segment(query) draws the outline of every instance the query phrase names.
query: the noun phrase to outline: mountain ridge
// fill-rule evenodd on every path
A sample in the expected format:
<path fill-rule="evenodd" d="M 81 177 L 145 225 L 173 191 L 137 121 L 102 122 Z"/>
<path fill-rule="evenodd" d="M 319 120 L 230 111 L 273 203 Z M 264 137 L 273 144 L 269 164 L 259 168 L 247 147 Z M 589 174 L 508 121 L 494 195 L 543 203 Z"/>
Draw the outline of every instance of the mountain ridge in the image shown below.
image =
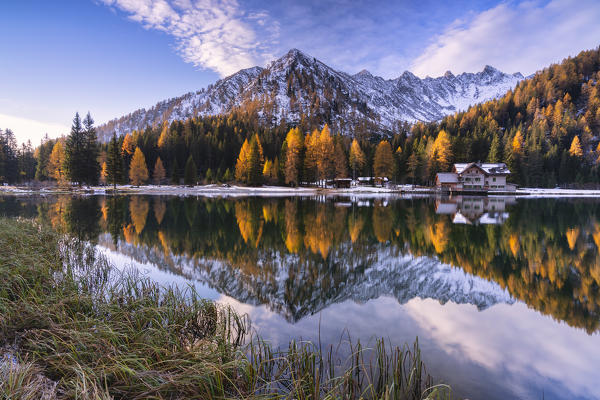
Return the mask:
<path fill-rule="evenodd" d="M 386 79 L 375 75 L 365 69 L 353 75 L 335 69 L 315 58 L 297 49 L 292 49 L 283 56 L 271 62 L 264 68 L 257 66 L 241 70 L 210 85 L 203 89 L 159 102 L 149 109 L 141 108 L 119 118 L 114 119 L 98 127 L 99 137 L 105 141 L 114 131 L 119 135 L 150 126 L 157 126 L 165 121 L 184 120 L 191 117 L 224 114 L 237 110 L 250 110 L 257 113 L 262 123 L 269 125 L 284 123 L 296 126 L 305 116 L 320 124 L 328 123 L 342 133 L 352 132 L 358 125 L 367 122 L 371 130 L 380 133 L 391 132 L 399 122 L 437 121 L 447 115 L 466 109 L 471 105 L 499 97 L 514 87 L 524 77 L 520 73 L 506 74 L 487 64 L 481 72 L 455 75 L 450 71 L 437 78 L 426 77 L 422 79 L 405 70 L 398 78 Z"/>

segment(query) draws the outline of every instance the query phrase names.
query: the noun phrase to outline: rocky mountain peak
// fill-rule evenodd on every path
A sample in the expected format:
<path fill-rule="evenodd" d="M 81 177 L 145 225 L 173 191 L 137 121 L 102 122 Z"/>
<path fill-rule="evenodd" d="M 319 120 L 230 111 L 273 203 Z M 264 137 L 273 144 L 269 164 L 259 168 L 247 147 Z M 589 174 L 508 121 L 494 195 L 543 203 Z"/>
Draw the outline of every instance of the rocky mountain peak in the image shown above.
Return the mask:
<path fill-rule="evenodd" d="M 258 111 L 264 124 L 278 124 L 282 122 L 292 125 L 297 124 L 303 115 L 309 114 L 321 124 L 327 123 L 335 130 L 344 134 L 351 134 L 355 126 L 364 126 L 365 120 L 375 133 L 390 133 L 399 121 L 434 121 L 460 110 L 465 110 L 471 105 L 498 97 L 510 90 L 524 77 L 519 73 L 508 75 L 488 65 L 479 73 L 464 73 L 455 77 L 449 70 L 442 77 L 421 79 L 407 70 L 397 79 L 388 80 L 372 75 L 367 69 L 352 75 L 334 69 L 313 57 L 297 49 L 291 49 L 286 54 L 270 63 L 266 68 L 254 67 L 242 70 L 217 82 L 202 90 L 188 93 L 180 97 L 163 101 L 148 110 L 140 109 L 98 127 L 99 138 L 107 140 L 114 130 L 119 134 L 180 119 L 226 113 L 237 107 L 242 107 L 249 101 L 258 100 L 270 106 Z"/>

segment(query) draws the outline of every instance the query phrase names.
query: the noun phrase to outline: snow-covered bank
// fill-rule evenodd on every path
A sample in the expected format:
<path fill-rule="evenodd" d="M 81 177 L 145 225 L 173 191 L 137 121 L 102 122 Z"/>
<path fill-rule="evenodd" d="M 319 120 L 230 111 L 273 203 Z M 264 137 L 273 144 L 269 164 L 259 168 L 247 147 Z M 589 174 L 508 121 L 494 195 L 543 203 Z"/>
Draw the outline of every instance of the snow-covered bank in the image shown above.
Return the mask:
<path fill-rule="evenodd" d="M 568 189 L 554 188 L 550 189 L 542 188 L 519 188 L 515 193 L 516 195 L 525 196 L 528 198 L 557 197 L 600 197 L 600 190 L 572 189 Z"/>
<path fill-rule="evenodd" d="M 223 197 L 243 197 L 250 196 L 273 197 L 308 196 L 346 196 L 370 198 L 379 197 L 401 196 L 406 197 L 440 195 L 434 188 L 416 187 L 409 185 L 401 185 L 390 187 L 355 186 L 350 188 L 340 188 L 300 187 L 268 186 L 254 187 L 231 185 L 212 184 L 195 186 L 151 185 L 136 186 L 128 185 L 117 185 L 117 193 L 122 194 L 167 195 L 184 196 Z M 23 186 L 0 186 L 0 193 L 9 193 L 17 195 L 42 194 L 99 194 L 114 193 L 111 186 L 89 186 L 67 188 L 53 187 L 38 188 Z M 502 192 L 488 192 L 488 196 L 503 195 L 501 196 L 512 195 L 531 198 L 550 197 L 600 197 L 600 190 L 570 189 L 521 188 L 512 193 Z M 469 196 L 465 192 L 462 196 Z"/>
<path fill-rule="evenodd" d="M 146 185 L 142 186 L 118 185 L 117 192 L 121 194 L 173 195 L 180 196 L 230 197 L 256 196 L 271 197 L 276 197 L 328 195 L 365 195 L 369 196 L 398 194 L 405 191 L 405 187 L 392 188 L 372 187 L 355 187 L 347 189 L 340 189 L 309 187 L 296 187 L 270 186 L 252 187 L 232 185 L 213 185 L 187 186 L 170 186 Z M 26 187 L 0 186 L 0 192 L 16 194 L 36 194 L 69 193 L 99 194 L 112 193 L 113 189 L 109 186 L 73 187 L 68 190 L 56 187 L 52 188 L 35 189 Z"/>

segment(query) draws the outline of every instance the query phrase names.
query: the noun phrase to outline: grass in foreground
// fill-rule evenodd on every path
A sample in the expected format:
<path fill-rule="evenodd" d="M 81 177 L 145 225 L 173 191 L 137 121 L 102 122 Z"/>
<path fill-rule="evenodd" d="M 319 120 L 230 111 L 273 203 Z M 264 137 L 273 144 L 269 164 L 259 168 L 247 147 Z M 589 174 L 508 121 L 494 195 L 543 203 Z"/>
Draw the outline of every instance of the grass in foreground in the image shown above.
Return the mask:
<path fill-rule="evenodd" d="M 134 273 L 120 273 L 96 256 L 92 247 L 64 237 L 31 221 L 0 219 L 0 358 L 0 399 L 188 399 L 234 398 L 353 399 L 363 398 L 395 399 L 450 398 L 450 389 L 445 386 L 432 386 L 432 380 L 425 372 L 417 342 L 413 348 L 393 348 L 378 340 L 375 349 L 363 349 L 360 344 L 348 345 L 350 356 L 341 358 L 330 348 L 322 354 L 314 344 L 292 342 L 288 349 L 275 350 L 259 339 L 249 337 L 249 322 L 230 309 L 202 299 L 190 288 L 183 291 L 173 287 L 163 287 Z"/>

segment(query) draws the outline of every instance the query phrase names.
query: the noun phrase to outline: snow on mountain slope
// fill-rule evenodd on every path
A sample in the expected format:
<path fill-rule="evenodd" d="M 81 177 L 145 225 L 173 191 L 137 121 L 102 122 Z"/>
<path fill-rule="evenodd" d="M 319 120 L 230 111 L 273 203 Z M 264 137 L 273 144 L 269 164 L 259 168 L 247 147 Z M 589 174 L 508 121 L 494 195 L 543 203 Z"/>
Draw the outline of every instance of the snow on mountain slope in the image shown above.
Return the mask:
<path fill-rule="evenodd" d="M 292 49 L 284 56 L 274 61 L 265 68 L 257 67 L 242 70 L 204 89 L 160 102 L 148 110 L 142 109 L 102 125 L 98 129 L 100 137 L 105 139 L 114 131 L 121 134 L 172 121 L 197 116 L 214 115 L 229 112 L 237 108 L 255 110 L 264 124 L 276 124 L 282 121 L 296 125 L 303 114 L 322 123 L 326 122 L 343 133 L 351 132 L 354 127 L 366 121 L 372 130 L 381 132 L 392 131 L 398 122 L 434 121 L 458 111 L 465 110 L 471 105 L 499 97 L 514 87 L 524 77 L 519 73 L 507 74 L 487 65 L 480 73 L 465 73 L 455 76 L 449 71 L 442 77 L 421 79 L 407 71 L 397 78 L 388 80 L 375 76 L 364 70 L 352 76 L 336 70 L 316 59 L 296 49 Z"/>

